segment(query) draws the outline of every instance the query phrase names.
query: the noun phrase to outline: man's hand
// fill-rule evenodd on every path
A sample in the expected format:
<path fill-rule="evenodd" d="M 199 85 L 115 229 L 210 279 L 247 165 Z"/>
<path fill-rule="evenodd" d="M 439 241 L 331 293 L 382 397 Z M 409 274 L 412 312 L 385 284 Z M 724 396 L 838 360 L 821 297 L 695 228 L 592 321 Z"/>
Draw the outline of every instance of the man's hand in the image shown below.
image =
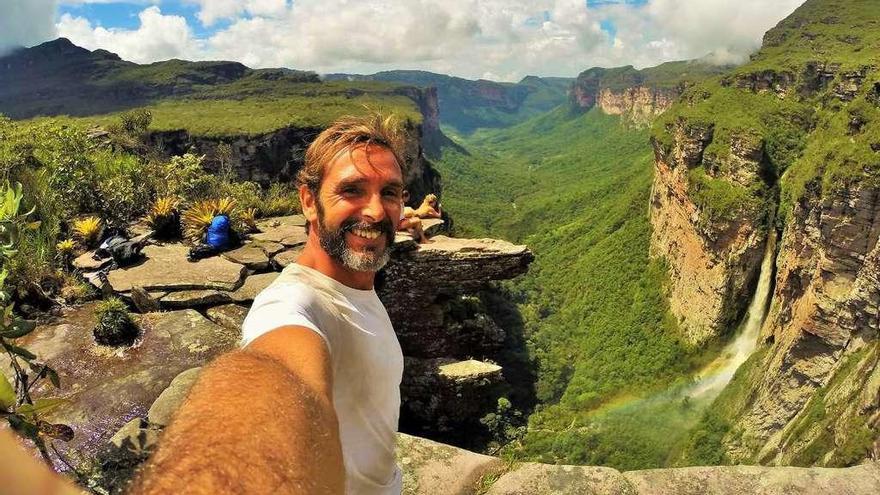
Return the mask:
<path fill-rule="evenodd" d="M 163 435 L 158 449 L 131 492 L 138 494 L 195 493 L 280 493 L 335 494 L 344 492 L 344 471 L 336 417 L 332 402 L 332 381 L 329 353 L 321 337 L 309 329 L 291 326 L 279 328 L 261 336 L 244 349 L 223 356 L 204 369 L 188 397 Z"/>

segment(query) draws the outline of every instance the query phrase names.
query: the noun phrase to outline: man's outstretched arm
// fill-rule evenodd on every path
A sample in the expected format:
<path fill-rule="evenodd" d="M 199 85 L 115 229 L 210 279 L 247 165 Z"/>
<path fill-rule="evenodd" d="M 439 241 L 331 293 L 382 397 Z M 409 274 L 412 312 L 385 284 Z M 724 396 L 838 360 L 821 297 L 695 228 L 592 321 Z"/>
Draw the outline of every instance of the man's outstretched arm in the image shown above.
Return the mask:
<path fill-rule="evenodd" d="M 157 451 L 132 489 L 131 494 L 200 493 L 276 493 L 335 494 L 344 492 L 344 473 L 337 421 L 332 402 L 332 380 L 327 349 L 321 337 L 312 331 L 301 327 L 282 327 L 257 338 L 244 350 L 228 353 L 205 368 L 172 422 L 164 432 Z"/>

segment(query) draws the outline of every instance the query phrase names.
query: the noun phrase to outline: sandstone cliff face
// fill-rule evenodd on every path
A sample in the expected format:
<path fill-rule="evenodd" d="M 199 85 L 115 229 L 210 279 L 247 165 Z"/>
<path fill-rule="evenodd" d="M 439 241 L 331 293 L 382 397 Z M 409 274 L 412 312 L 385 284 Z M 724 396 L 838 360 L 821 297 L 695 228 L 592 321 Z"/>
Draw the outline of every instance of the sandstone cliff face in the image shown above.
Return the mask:
<path fill-rule="evenodd" d="M 207 155 L 204 164 L 209 170 L 216 171 L 220 168 L 216 150 L 221 143 L 230 144 L 232 151 L 231 165 L 239 178 L 256 182 L 264 186 L 277 182 L 291 182 L 302 167 L 306 148 L 322 129 L 312 128 L 285 127 L 268 133 L 252 136 L 209 137 L 193 135 L 185 130 L 161 131 L 152 132 L 149 138 L 152 145 L 170 155 L 178 155 L 188 152 Z M 441 194 L 441 183 L 439 174 L 425 155 L 426 149 L 435 147 L 445 139 L 439 128 L 439 112 L 435 88 L 422 89 L 405 87 L 399 88 L 397 92 L 414 100 L 422 114 L 422 124 L 405 123 L 405 131 L 408 136 L 403 154 L 407 167 L 405 181 L 411 197 L 411 201 L 417 204 L 429 193 Z"/>
<path fill-rule="evenodd" d="M 776 258 L 772 301 L 761 331 L 761 352 L 739 376 L 740 380 L 719 402 L 731 425 L 721 442 L 728 460 L 735 462 L 806 465 L 845 466 L 880 456 L 880 278 L 880 161 L 880 134 L 874 125 L 880 117 L 876 66 L 862 44 L 878 38 L 873 19 L 880 11 L 877 2 L 809 0 L 765 36 L 764 48 L 750 62 L 722 78 L 686 91 L 680 102 L 662 118 L 666 125 L 655 143 L 657 163 L 652 206 L 652 252 L 669 261 L 671 306 L 686 330 L 721 328 L 730 301 L 750 296 L 747 280 L 756 267 L 753 247 L 763 243 L 763 218 L 732 211 L 733 215 L 706 218 L 700 208 L 706 196 L 692 186 L 710 182 L 684 179 L 679 166 L 697 167 L 730 194 L 705 203 L 716 206 L 733 196 L 740 200 L 756 197 L 756 177 L 781 192 L 763 198 L 779 213 L 775 226 L 783 231 Z"/>
<path fill-rule="evenodd" d="M 756 459 L 763 462 L 789 464 L 847 465 L 871 454 L 876 457 L 880 452 L 872 434 L 880 425 L 880 369 L 878 365 L 880 328 L 880 189 L 864 184 L 854 184 L 823 194 L 813 193 L 797 205 L 784 232 L 777 262 L 778 270 L 773 304 L 762 331 L 763 340 L 772 344 L 761 368 L 760 381 L 754 385 L 754 397 L 728 441 L 729 456 L 736 460 Z"/>
<path fill-rule="evenodd" d="M 655 140 L 655 173 L 650 202 L 650 217 L 652 226 L 651 255 L 665 260 L 670 278 L 669 292 L 670 308 L 687 340 L 694 345 L 701 345 L 727 331 L 742 313 L 748 303 L 751 288 L 757 276 L 766 239 L 766 229 L 761 225 L 761 216 L 746 210 L 739 211 L 732 219 L 706 221 L 706 214 L 690 195 L 693 191 L 688 176 L 692 169 L 706 165 L 704 152 L 713 139 L 713 128 L 679 121 L 670 130 L 673 145 L 668 150 Z M 734 150 L 729 161 L 748 163 L 750 167 L 734 167 L 751 180 L 756 180 L 761 158 L 750 153 Z"/>
<path fill-rule="evenodd" d="M 582 72 L 573 83 L 569 92 L 569 98 L 571 107 L 585 111 L 597 106 L 607 115 L 621 115 L 628 123 L 638 126 L 647 126 L 659 115 L 668 110 L 686 88 L 701 80 L 721 72 L 725 68 L 696 60 L 691 61 L 668 62 L 655 67 L 638 70 L 630 66 L 606 69 L 595 67 Z"/>
<path fill-rule="evenodd" d="M 643 86 L 630 87 L 616 91 L 608 88 L 601 88 L 597 82 L 576 82 L 573 86 L 571 92 L 571 101 L 578 109 L 587 110 L 597 106 L 605 113 L 609 115 L 620 115 L 633 124 L 640 126 L 648 125 L 657 116 L 666 111 L 680 94 L 681 90 L 652 88 Z"/>

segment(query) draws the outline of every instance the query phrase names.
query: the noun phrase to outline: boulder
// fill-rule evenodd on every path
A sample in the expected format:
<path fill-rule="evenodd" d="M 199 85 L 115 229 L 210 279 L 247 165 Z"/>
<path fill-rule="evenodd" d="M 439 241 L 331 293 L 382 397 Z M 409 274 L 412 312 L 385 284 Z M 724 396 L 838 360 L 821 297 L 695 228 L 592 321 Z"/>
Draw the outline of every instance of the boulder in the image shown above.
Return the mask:
<path fill-rule="evenodd" d="M 107 278 L 114 291 L 119 292 L 130 291 L 132 287 L 138 286 L 148 290 L 183 290 L 206 289 L 233 290 L 239 286 L 246 271 L 245 267 L 217 256 L 203 259 L 196 262 L 187 261 L 188 247 L 178 244 L 149 245 L 144 248 L 145 261 L 133 266 L 112 270 L 107 274 Z"/>
<path fill-rule="evenodd" d="M 504 474 L 494 482 L 486 493 L 488 495 L 598 495 L 633 495 L 637 493 L 624 476 L 617 470 L 605 467 L 553 465 L 534 463 L 525 463 Z"/>
<path fill-rule="evenodd" d="M 247 244 L 234 250 L 228 251 L 221 254 L 222 257 L 228 260 L 245 266 L 249 269 L 257 271 L 262 271 L 268 268 L 269 264 L 269 257 L 261 246 L 252 244 Z"/>
<path fill-rule="evenodd" d="M 236 304 L 226 304 L 218 306 L 212 307 L 206 310 L 206 315 L 208 319 L 221 326 L 236 331 L 240 331 L 244 320 L 248 311 L 248 307 Z"/>
<path fill-rule="evenodd" d="M 501 470 L 503 465 L 499 459 L 402 433 L 397 435 L 397 460 L 403 473 L 403 495 L 462 495 L 474 493 L 481 479 L 488 473 Z"/>
<path fill-rule="evenodd" d="M 159 396 L 153 403 L 148 412 L 147 419 L 150 424 L 164 427 L 170 424 L 172 417 L 187 396 L 191 388 L 196 381 L 201 371 L 201 367 L 195 367 L 182 372 L 173 379 L 168 387 Z"/>
<path fill-rule="evenodd" d="M 491 363 L 469 360 L 459 362 L 448 358 L 422 359 L 404 357 L 404 373 L 401 385 L 402 406 L 401 411 L 406 420 L 407 424 L 419 431 L 441 431 L 450 435 L 467 436 L 467 430 L 480 428 L 478 421 L 486 413 L 495 409 L 500 392 L 499 385 L 503 379 L 501 367 Z"/>

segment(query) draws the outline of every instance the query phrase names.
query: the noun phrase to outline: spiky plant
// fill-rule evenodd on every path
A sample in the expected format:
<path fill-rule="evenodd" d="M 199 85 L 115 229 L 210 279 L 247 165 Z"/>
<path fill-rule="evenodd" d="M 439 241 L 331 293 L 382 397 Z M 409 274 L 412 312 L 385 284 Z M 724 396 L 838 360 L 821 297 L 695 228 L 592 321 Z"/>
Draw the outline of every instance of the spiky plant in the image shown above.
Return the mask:
<path fill-rule="evenodd" d="M 60 256 L 69 255 L 75 250 L 76 244 L 73 239 L 64 239 L 66 240 L 59 241 L 56 245 L 56 251 Z"/>
<path fill-rule="evenodd" d="M 216 214 L 217 208 L 216 200 L 204 200 L 195 203 L 189 208 L 183 212 L 182 221 L 186 238 L 193 242 L 197 242 L 201 240 Z"/>
<path fill-rule="evenodd" d="M 114 346 L 129 345 L 137 338 L 139 332 L 124 302 L 115 297 L 111 297 L 98 304 L 95 312 L 97 324 L 93 330 L 94 339 L 100 344 Z"/>
<path fill-rule="evenodd" d="M 73 223 L 72 229 L 76 237 L 77 237 L 82 241 L 84 245 L 90 248 L 95 246 L 98 240 L 102 226 L 102 222 L 100 218 L 94 216 L 91 216 L 76 220 Z"/>
<path fill-rule="evenodd" d="M 242 233 L 251 233 L 257 231 L 256 220 L 257 212 L 257 208 L 249 208 L 240 212 L 238 216 L 238 224 L 239 228 Z"/>
<path fill-rule="evenodd" d="M 225 215 L 231 218 L 236 208 L 237 204 L 236 199 L 229 197 L 225 197 L 220 199 L 216 200 L 215 205 L 216 210 L 214 215 Z"/>
<path fill-rule="evenodd" d="M 157 199 L 152 206 L 150 212 L 147 217 L 147 222 L 156 234 L 157 238 L 164 239 L 168 239 L 176 237 L 180 234 L 180 216 L 177 208 L 179 203 L 177 199 L 173 197 L 163 197 Z"/>

